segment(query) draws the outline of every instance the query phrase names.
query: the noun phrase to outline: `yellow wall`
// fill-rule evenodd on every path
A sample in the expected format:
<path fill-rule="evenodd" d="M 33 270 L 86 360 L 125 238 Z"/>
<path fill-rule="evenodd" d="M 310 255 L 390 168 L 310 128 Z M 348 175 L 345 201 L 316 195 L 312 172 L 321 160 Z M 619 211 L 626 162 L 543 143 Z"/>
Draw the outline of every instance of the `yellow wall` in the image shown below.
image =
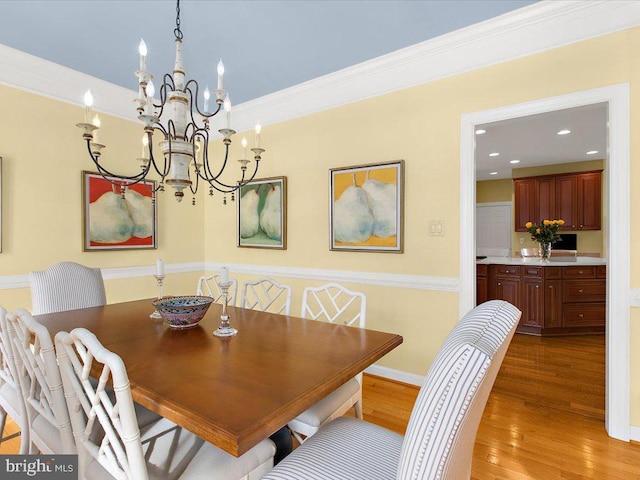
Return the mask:
<path fill-rule="evenodd" d="M 569 163 L 512 169 L 512 178 L 519 178 L 535 176 L 579 172 L 594 170 L 604 170 L 605 166 L 604 159 L 590 161 Z M 500 179 L 476 182 L 476 202 L 480 203 L 514 201 L 513 179 Z M 605 256 L 605 229 L 598 231 L 570 232 L 577 234 L 578 252 L 582 254 Z M 521 248 L 537 248 L 538 245 L 527 232 L 513 232 L 512 239 L 512 251 L 516 257 Z M 606 171 L 603 171 L 602 210 L 603 219 L 602 223 L 603 229 L 606 222 L 606 200 L 607 196 L 606 185 Z M 514 205 L 512 205 L 512 221 L 514 221 L 515 214 Z M 562 247 L 558 244 L 557 249 Z"/>
<path fill-rule="evenodd" d="M 261 176 L 287 175 L 289 192 L 289 238 L 286 252 L 235 248 L 235 231 L 220 226 L 234 224 L 235 210 L 212 203 L 206 204 L 205 256 L 208 261 L 452 277 L 459 276 L 459 193 L 460 123 L 463 114 L 624 82 L 631 82 L 633 153 L 637 142 L 636 112 L 640 112 L 638 59 L 635 46 L 640 43 L 640 29 L 634 29 L 529 56 L 267 127 L 263 131 L 265 154 Z M 330 168 L 392 160 L 406 160 L 406 208 L 405 253 L 401 255 L 329 251 L 328 242 L 328 172 Z M 458 320 L 458 295 L 413 289 L 371 287 L 357 284 L 348 286 L 367 292 L 369 298 L 368 327 L 396 332 L 404 335 L 404 344 L 379 362 L 389 367 L 418 374 L 425 373 L 447 330 Z M 445 237 L 428 237 L 429 220 L 445 221 Z M 640 382 L 633 381 L 634 422 L 640 423 Z M 631 278 L 639 278 L 640 249 L 634 248 Z M 300 296 L 304 285 L 316 282 L 292 281 L 296 299 Z M 632 241 L 637 244 L 639 232 L 634 223 Z M 633 201 L 632 215 L 640 200 L 636 192 Z M 632 340 L 632 348 L 639 349 L 640 340 Z M 634 367 L 631 378 L 637 378 L 640 371 Z"/>
<path fill-rule="evenodd" d="M 74 125 L 84 119 L 82 108 L 0 85 L 0 156 L 3 160 L 2 249 L 0 256 L 0 275 L 19 275 L 45 268 L 57 262 L 67 260 L 102 268 L 155 265 L 156 258 L 161 257 L 168 263 L 200 262 L 204 260 L 203 205 L 191 206 L 189 197 L 179 206 L 168 191 L 158 197 L 158 250 L 137 250 L 94 252 L 82 252 L 82 195 L 81 172 L 87 170 L 94 171 L 79 129 Z M 99 140 L 107 145 L 104 155 L 104 164 L 118 172 L 136 172 L 139 168 L 135 159 L 140 155 L 141 127 L 135 123 L 101 114 L 102 127 Z M 157 295 L 155 278 L 137 278 L 106 281 L 107 298 L 110 303 Z M 0 304 L 10 310 L 20 307 L 31 308 L 29 288 L 0 289 Z M 175 293 L 190 293 L 195 291 L 199 273 L 168 276 L 166 290 Z"/>

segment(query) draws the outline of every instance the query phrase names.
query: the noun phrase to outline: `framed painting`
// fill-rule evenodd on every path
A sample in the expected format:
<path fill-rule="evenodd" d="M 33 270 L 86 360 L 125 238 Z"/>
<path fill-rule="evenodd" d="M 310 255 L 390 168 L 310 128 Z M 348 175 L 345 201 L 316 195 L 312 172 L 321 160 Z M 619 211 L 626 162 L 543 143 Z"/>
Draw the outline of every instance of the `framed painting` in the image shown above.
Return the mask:
<path fill-rule="evenodd" d="M 287 192 L 286 176 L 261 179 L 255 179 L 239 188 L 237 206 L 237 246 L 255 248 L 286 249 Z"/>
<path fill-rule="evenodd" d="M 330 169 L 330 216 L 330 250 L 349 251 L 403 253 L 404 201 L 404 160 L 390 162 Z"/>
<path fill-rule="evenodd" d="M 136 249 L 157 249 L 157 210 L 155 198 L 155 192 L 156 182 L 149 180 L 135 184 L 124 182 L 113 177 L 109 177 L 116 185 L 107 180 L 97 173 L 82 171 L 83 189 L 83 251 L 91 251 Z M 124 199 L 121 193 L 122 186 L 125 186 Z"/>

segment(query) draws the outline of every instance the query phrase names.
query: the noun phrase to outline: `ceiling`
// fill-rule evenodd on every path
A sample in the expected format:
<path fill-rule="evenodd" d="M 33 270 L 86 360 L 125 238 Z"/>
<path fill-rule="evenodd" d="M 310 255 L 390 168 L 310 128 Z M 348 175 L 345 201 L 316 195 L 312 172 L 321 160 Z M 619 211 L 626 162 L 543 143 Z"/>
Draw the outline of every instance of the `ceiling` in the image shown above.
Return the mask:
<path fill-rule="evenodd" d="M 535 0 L 181 0 L 181 28 L 184 35 L 183 55 L 187 77 L 196 79 L 213 90 L 216 84 L 216 67 L 219 57 L 225 62 L 225 87 L 236 105 L 475 24 L 532 4 Z M 173 69 L 174 55 L 175 1 L 169 0 L 0 0 L 0 43 L 132 90 L 138 86 L 134 73 L 138 66 L 137 44 L 144 38 L 149 50 L 147 59 L 148 69 L 157 78 Z M 602 159 L 606 150 L 606 107 L 584 107 L 483 125 L 487 132 L 476 137 L 477 180 L 511 178 L 511 169 L 551 163 L 562 163 L 594 159 L 585 151 L 598 150 Z M 572 129 L 572 134 L 560 137 L 554 133 L 563 128 Z M 491 152 L 500 152 L 500 157 L 488 157 Z M 508 162 L 515 159 L 522 161 L 514 166 Z"/>
<path fill-rule="evenodd" d="M 607 144 L 607 103 L 590 105 L 501 121 L 476 126 L 476 133 L 480 129 L 487 130 L 482 134 L 476 134 L 476 180 L 493 180 L 503 178 L 512 178 L 512 169 L 562 163 L 578 162 L 606 158 Z M 561 135 L 556 133 L 562 130 L 571 130 L 569 134 Z M 499 153 L 499 156 L 490 156 L 491 153 Z M 516 164 L 509 163 L 515 160 L 521 160 Z M 586 154 L 594 151 L 598 153 Z"/>
<path fill-rule="evenodd" d="M 181 0 L 181 29 L 184 35 L 183 53 L 186 76 L 215 89 L 217 63 L 221 57 L 225 65 L 225 87 L 236 105 L 492 18 L 536 2 L 532 0 L 240 0 L 231 1 Z M 174 57 L 175 0 L 0 0 L 0 43 L 133 90 L 137 89 L 137 80 L 133 73 L 138 67 L 138 43 L 143 37 L 148 47 L 148 69 L 157 79 L 173 69 Z"/>

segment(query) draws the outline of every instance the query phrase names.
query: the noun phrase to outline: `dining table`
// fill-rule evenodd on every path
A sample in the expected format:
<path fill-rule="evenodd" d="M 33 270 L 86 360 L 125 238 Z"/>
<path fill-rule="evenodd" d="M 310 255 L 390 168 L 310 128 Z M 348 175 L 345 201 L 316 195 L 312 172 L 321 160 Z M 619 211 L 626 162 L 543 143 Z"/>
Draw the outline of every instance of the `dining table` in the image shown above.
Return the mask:
<path fill-rule="evenodd" d="M 402 343 L 401 335 L 229 306 L 227 310 L 231 324 L 239 332 L 233 337 L 218 337 L 211 334 L 219 325 L 223 306 L 214 302 L 197 326 L 187 329 L 172 329 L 161 319 L 149 318 L 153 311 L 152 298 L 55 313 L 36 315 L 35 319 L 47 327 L 51 335 L 81 327 L 92 331 L 105 347 L 119 355 L 125 363 L 134 401 L 190 431 L 234 456 L 240 456 L 261 441 L 280 429 L 305 410 L 372 364 Z"/>

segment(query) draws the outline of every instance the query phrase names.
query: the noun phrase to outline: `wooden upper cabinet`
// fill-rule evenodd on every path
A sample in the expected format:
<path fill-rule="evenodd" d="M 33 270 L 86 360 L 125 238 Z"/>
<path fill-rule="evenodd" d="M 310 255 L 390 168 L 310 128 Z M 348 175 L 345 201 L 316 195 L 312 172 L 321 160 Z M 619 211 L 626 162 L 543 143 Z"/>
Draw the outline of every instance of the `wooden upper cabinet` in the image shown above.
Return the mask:
<path fill-rule="evenodd" d="M 577 230 L 578 226 L 578 184 L 576 175 L 565 175 L 557 177 L 555 182 L 556 196 L 556 219 L 562 219 L 566 222 L 562 230 Z"/>
<path fill-rule="evenodd" d="M 529 221 L 536 221 L 537 211 L 536 200 L 537 196 L 536 187 L 536 180 L 533 178 L 528 178 L 526 179 L 518 179 L 514 180 L 515 214 L 515 231 L 526 231 L 525 224 Z"/>
<path fill-rule="evenodd" d="M 565 223 L 562 231 L 601 230 L 601 171 L 586 172 L 514 179 L 515 219 L 515 231 L 526 231 L 525 225 L 528 220 L 536 223 L 546 219 L 563 219 Z"/>
<path fill-rule="evenodd" d="M 577 191 L 578 203 L 581 207 L 578 212 L 578 230 L 601 230 L 601 172 L 584 173 L 577 176 Z"/>

